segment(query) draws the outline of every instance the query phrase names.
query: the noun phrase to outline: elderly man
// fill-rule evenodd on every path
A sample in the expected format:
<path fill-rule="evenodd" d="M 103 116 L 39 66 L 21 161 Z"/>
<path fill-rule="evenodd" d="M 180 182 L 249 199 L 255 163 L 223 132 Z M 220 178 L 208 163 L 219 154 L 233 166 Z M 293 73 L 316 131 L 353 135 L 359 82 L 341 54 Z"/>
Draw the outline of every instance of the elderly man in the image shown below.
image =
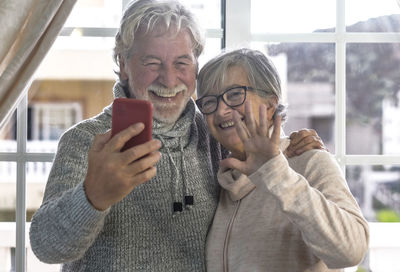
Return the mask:
<path fill-rule="evenodd" d="M 176 1 L 137 0 L 130 5 L 125 12 L 116 38 L 115 59 L 120 68 L 119 74 L 120 80 L 114 85 L 114 97 L 128 97 L 151 101 L 154 107 L 153 140 L 125 151 L 120 151 L 127 140 L 136 135 L 143 129 L 143 124 L 136 124 L 111 138 L 109 131 L 111 127 L 111 104 L 102 113 L 71 128 L 62 136 L 46 188 L 43 203 L 32 219 L 30 234 L 32 249 L 39 259 L 48 263 L 63 263 L 63 271 L 205 271 L 204 257 L 205 239 L 217 205 L 219 189 L 216 179 L 219 160 L 226 155 L 217 142 L 209 136 L 203 117 L 196 109 L 191 97 L 195 89 L 198 64 L 197 60 L 204 47 L 204 40 L 192 14 Z M 299 134 L 295 140 L 300 151 L 321 146 L 317 135 L 306 131 L 305 135 Z"/>

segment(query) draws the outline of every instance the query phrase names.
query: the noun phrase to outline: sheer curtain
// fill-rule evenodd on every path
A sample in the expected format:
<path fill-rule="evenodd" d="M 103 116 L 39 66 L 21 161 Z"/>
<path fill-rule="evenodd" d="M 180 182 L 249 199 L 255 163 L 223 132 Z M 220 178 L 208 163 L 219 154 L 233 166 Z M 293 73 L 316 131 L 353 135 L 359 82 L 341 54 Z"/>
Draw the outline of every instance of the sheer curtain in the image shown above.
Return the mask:
<path fill-rule="evenodd" d="M 20 99 L 23 95 L 27 85 L 36 69 L 52 45 L 77 0 L 0 0 L 0 24 L 1 28 L 0 33 L 0 129 L 8 116 L 12 113 Z"/>

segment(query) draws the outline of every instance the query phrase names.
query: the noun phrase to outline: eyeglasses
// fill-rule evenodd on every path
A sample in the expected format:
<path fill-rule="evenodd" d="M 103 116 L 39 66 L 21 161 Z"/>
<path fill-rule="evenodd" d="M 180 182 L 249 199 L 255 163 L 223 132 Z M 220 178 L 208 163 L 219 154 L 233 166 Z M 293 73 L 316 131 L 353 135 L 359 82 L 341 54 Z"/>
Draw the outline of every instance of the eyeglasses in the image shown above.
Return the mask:
<path fill-rule="evenodd" d="M 228 106 L 232 108 L 242 105 L 246 99 L 246 94 L 248 90 L 259 90 L 248 86 L 234 86 L 236 87 L 229 88 L 219 95 L 207 95 L 203 97 L 196 100 L 196 104 L 200 110 L 204 114 L 211 114 L 217 110 L 219 103 L 220 98 Z"/>

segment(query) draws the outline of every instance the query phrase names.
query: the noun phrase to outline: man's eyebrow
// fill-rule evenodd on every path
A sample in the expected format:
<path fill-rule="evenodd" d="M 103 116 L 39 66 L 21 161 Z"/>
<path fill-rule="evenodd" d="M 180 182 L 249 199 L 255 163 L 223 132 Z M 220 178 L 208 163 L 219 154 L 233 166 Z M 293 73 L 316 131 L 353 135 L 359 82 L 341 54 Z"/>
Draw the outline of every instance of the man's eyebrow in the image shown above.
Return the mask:
<path fill-rule="evenodd" d="M 162 60 L 158 57 L 153 55 L 148 55 L 141 57 L 141 60 L 144 61 L 151 59 L 155 59 L 160 61 Z"/>
<path fill-rule="evenodd" d="M 160 58 L 154 55 L 148 55 L 141 57 L 141 60 L 144 61 L 151 59 L 155 59 L 161 61 L 163 61 Z M 190 61 L 193 61 L 193 59 L 190 55 L 186 54 L 185 55 L 179 56 L 175 59 L 186 59 Z"/>
<path fill-rule="evenodd" d="M 186 54 L 186 55 L 179 56 L 177 59 L 186 59 L 192 61 L 193 61 L 193 58 L 189 55 Z"/>

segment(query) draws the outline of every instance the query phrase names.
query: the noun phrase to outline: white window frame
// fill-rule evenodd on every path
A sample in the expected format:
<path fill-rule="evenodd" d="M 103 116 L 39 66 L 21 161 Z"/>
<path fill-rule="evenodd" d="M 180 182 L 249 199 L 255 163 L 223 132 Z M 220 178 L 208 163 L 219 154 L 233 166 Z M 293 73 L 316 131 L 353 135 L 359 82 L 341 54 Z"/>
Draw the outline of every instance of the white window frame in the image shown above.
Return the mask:
<path fill-rule="evenodd" d="M 221 0 L 222 8 L 226 17 L 222 18 L 226 27 L 224 34 L 222 29 L 209 29 L 206 33 L 207 37 L 225 39 L 226 48 L 240 44 L 245 45 L 244 41 L 271 42 L 302 42 L 335 43 L 336 72 L 335 109 L 335 156 L 344 172 L 347 165 L 400 165 L 400 156 L 390 155 L 346 155 L 345 149 L 346 145 L 346 70 L 346 43 L 400 43 L 400 33 L 346 33 L 345 26 L 345 0 L 336 0 L 336 33 L 305 33 L 265 34 L 251 34 L 250 25 L 250 10 L 251 0 Z M 0 152 L 0 161 L 16 162 L 17 171 L 16 178 L 17 195 L 16 208 L 16 272 L 26 271 L 26 242 L 27 238 L 26 209 L 26 162 L 52 162 L 55 153 L 32 153 L 26 152 L 27 136 L 27 113 L 28 99 L 26 94 L 17 107 L 17 149 L 15 153 Z M 112 36 L 116 30 L 108 28 L 92 29 L 87 28 L 87 33 L 82 35 L 93 36 Z M 65 29 L 60 35 L 68 35 L 69 30 Z M 129 1 L 123 0 L 123 7 Z"/>
<path fill-rule="evenodd" d="M 346 155 L 346 44 L 351 43 L 400 43 L 400 37 L 399 33 L 362 33 L 346 32 L 345 17 L 345 0 L 336 0 L 336 31 L 323 33 L 289 33 L 281 34 L 277 33 L 255 34 L 251 34 L 251 24 L 250 20 L 251 16 L 251 0 L 229 0 L 226 4 L 226 43 L 227 47 L 241 45 L 250 46 L 250 42 L 271 42 L 275 43 L 282 42 L 305 43 L 303 42 L 322 43 L 334 43 L 336 48 L 335 57 L 335 78 L 336 82 L 335 87 L 335 151 L 334 149 L 335 156 L 343 171 L 347 165 L 375 165 L 400 164 L 400 155 Z"/>

